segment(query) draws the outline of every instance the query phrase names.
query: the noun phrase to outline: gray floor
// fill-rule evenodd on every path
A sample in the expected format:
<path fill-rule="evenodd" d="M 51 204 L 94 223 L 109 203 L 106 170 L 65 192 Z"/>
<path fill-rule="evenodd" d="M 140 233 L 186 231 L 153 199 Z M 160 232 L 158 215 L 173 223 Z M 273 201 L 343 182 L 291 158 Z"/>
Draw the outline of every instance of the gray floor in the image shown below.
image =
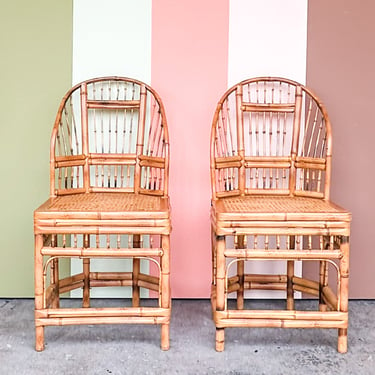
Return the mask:
<path fill-rule="evenodd" d="M 214 326 L 211 319 L 210 304 L 208 300 L 174 300 L 171 327 L 171 349 L 165 353 L 159 349 L 160 337 L 160 328 L 156 326 L 130 326 L 126 325 L 51 327 L 46 328 L 46 350 L 38 354 L 34 349 L 33 299 L 0 299 L 0 374 L 132 374 L 301 374 L 375 374 L 375 301 L 350 301 L 349 350 L 347 354 L 339 354 L 336 350 L 337 330 L 293 329 L 253 329 L 239 328 L 226 330 L 225 352 L 217 353 L 214 349 Z M 254 301 L 258 309 L 271 305 L 271 301 Z M 313 301 L 300 301 L 304 308 L 309 308 Z M 271 306 L 277 305 L 278 301 L 274 301 Z"/>

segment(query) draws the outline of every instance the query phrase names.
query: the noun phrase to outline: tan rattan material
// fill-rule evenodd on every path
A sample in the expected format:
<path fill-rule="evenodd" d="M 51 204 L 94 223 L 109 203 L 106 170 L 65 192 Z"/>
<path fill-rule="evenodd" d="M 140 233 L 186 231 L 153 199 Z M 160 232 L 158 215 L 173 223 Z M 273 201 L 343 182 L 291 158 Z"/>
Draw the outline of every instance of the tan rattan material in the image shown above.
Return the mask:
<path fill-rule="evenodd" d="M 36 350 L 44 350 L 44 327 L 54 325 L 99 324 L 161 324 L 161 347 L 166 351 L 169 347 L 169 324 L 171 311 L 169 277 L 169 237 L 171 229 L 168 189 L 169 145 L 166 118 L 161 100 L 152 88 L 136 80 L 118 77 L 106 77 L 85 81 L 73 87 L 63 99 L 58 112 L 52 134 L 50 167 L 51 183 L 50 198 L 34 212 L 35 251 L 35 304 Z M 91 306 L 90 294 L 93 287 L 127 287 L 132 289 L 132 306 L 96 308 Z M 93 272 L 90 266 L 91 260 L 122 258 L 131 260 L 132 269 L 120 271 L 101 270 Z M 63 276 L 58 268 L 62 258 L 82 260 L 82 272 L 69 276 Z M 81 288 L 83 295 L 81 307 L 75 308 L 61 306 L 60 295 Z M 141 307 L 140 288 L 151 289 L 157 301 L 154 307 Z M 151 274 L 142 273 L 140 266 L 141 260 L 150 265 Z"/>
<path fill-rule="evenodd" d="M 307 88 L 293 81 L 281 78 L 265 77 L 246 80 L 237 84 L 227 91 L 219 102 L 213 120 L 211 136 L 211 174 L 212 196 L 211 220 L 212 226 L 212 303 L 214 320 L 216 325 L 216 349 L 221 352 L 224 348 L 224 328 L 229 327 L 263 327 L 338 328 L 338 352 L 347 352 L 349 252 L 349 242 L 351 213 L 329 201 L 332 138 L 330 123 L 325 108 L 316 96 Z M 258 311 L 245 308 L 244 297 L 248 290 L 268 290 L 283 291 L 286 299 L 285 310 Z M 258 260 L 268 261 L 285 260 L 285 274 L 254 274 L 252 263 Z M 298 278 L 294 273 L 295 260 L 316 262 L 319 270 L 315 279 Z M 317 311 L 298 311 L 295 306 L 295 292 L 300 292 L 317 297 Z M 228 297 L 237 296 L 237 308 L 229 307 Z"/>

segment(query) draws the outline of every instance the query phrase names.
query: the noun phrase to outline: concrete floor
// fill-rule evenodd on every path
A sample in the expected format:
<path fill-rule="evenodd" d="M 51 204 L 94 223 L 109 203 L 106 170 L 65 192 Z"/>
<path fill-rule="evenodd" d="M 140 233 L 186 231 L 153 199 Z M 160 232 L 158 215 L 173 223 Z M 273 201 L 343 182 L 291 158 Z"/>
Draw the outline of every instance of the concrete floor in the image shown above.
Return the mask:
<path fill-rule="evenodd" d="M 160 328 L 156 326 L 131 326 L 127 325 L 46 327 L 46 350 L 38 354 L 34 349 L 33 299 L 0 299 L 0 375 L 43 374 L 202 374 L 228 374 L 232 375 L 253 374 L 342 374 L 375 374 L 375 300 L 350 301 L 349 349 L 347 354 L 340 354 L 336 352 L 337 330 L 293 329 L 250 329 L 244 328 L 226 329 L 225 352 L 217 353 L 214 348 L 215 329 L 211 317 L 210 304 L 208 300 L 173 300 L 171 331 L 171 349 L 166 352 L 160 351 Z M 278 305 L 278 301 L 254 301 L 258 309 Z M 309 308 L 313 301 L 300 301 L 303 308 Z"/>

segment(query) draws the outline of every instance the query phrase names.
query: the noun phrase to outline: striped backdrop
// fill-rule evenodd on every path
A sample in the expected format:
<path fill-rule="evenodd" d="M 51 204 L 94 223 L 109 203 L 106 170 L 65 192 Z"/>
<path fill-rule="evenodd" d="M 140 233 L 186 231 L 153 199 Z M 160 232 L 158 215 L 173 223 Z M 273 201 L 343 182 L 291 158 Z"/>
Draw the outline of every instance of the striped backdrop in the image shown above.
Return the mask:
<path fill-rule="evenodd" d="M 0 155 L 3 177 L 0 184 L 1 208 L 0 216 L 2 260 L 0 264 L 0 297 L 33 297 L 33 236 L 32 213 L 48 196 L 48 155 L 50 134 L 59 101 L 72 84 L 88 77 L 111 74 L 132 76 L 152 84 L 163 98 L 168 116 L 171 139 L 171 195 L 173 211 L 172 258 L 172 288 L 174 297 L 208 297 L 210 284 L 209 177 L 209 135 L 211 118 L 218 98 L 226 88 L 244 77 L 259 75 L 283 75 L 305 83 L 315 91 L 327 106 L 333 127 L 333 159 L 331 195 L 334 201 L 352 211 L 350 297 L 355 298 L 375 298 L 374 248 L 372 237 L 375 207 L 374 139 L 375 135 L 374 87 L 375 83 L 375 22 L 375 2 L 371 0 L 119 0 L 68 0 L 62 1 L 40 0 L 14 0 L 2 2 L 0 14 L 0 100 L 1 104 Z M 311 262 L 303 265 L 304 277 L 316 277 L 316 271 Z M 69 272 L 68 265 L 63 264 L 63 273 Z"/>
<path fill-rule="evenodd" d="M 209 142 L 210 124 L 217 100 L 228 87 L 243 79 L 254 76 L 269 75 L 284 76 L 304 83 L 306 78 L 307 0 L 196 0 L 184 1 L 162 0 L 140 0 L 136 1 L 108 0 L 104 4 L 102 0 L 73 0 L 73 57 L 72 84 L 94 76 L 119 75 L 134 77 L 152 85 L 160 94 L 165 104 L 171 137 L 171 171 L 170 191 L 173 216 L 173 231 L 171 240 L 172 258 L 171 280 L 173 297 L 207 297 L 209 293 L 211 270 L 209 211 L 210 192 L 209 175 Z M 80 265 L 73 265 L 73 270 Z"/>

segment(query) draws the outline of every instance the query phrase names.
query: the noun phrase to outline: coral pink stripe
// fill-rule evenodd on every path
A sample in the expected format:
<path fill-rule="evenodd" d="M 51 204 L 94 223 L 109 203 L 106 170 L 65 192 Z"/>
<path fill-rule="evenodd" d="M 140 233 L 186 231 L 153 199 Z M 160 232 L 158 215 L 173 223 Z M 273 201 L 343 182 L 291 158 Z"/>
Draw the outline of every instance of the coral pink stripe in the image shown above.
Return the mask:
<path fill-rule="evenodd" d="M 172 218 L 173 230 L 171 240 L 171 276 L 172 296 L 182 298 L 196 298 L 209 296 L 211 276 L 211 240 L 209 220 L 210 196 L 209 155 L 209 138 L 211 122 L 216 103 L 227 87 L 229 0 L 192 0 L 188 1 L 154 0 L 152 6 L 152 55 L 151 82 L 164 101 L 169 126 L 171 149 L 170 191 L 172 210 Z"/>

